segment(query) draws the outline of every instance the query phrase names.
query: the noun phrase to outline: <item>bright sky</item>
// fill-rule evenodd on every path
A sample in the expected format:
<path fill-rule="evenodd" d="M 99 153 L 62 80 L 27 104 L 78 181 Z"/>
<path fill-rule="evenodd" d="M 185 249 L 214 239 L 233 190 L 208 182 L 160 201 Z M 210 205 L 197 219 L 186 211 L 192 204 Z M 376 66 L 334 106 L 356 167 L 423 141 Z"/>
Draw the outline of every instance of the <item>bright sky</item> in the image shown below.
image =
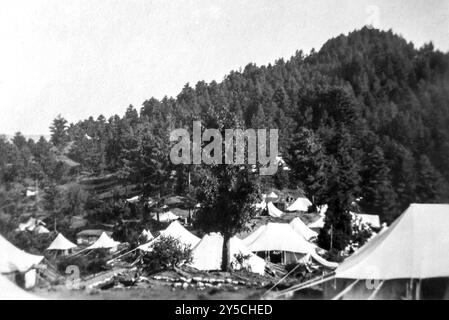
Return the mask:
<path fill-rule="evenodd" d="M 198 80 L 222 80 L 227 73 L 253 62 L 259 65 L 272 62 L 281 57 L 288 59 L 298 48 L 308 53 L 311 48 L 319 49 L 328 38 L 357 29 L 370 22 L 382 29 L 392 29 L 419 46 L 431 40 L 438 49 L 449 51 L 449 0 L 366 0 L 295 0 L 242 0 L 238 1 L 188 0 L 1 0 L 0 5 L 0 133 L 11 134 L 17 131 L 27 134 L 47 134 L 52 119 L 60 113 L 71 122 L 101 114 L 107 117 L 116 114 L 123 115 L 126 107 L 130 104 L 140 108 L 142 102 L 152 96 L 159 98 L 177 95 L 185 83 L 195 84 Z"/>

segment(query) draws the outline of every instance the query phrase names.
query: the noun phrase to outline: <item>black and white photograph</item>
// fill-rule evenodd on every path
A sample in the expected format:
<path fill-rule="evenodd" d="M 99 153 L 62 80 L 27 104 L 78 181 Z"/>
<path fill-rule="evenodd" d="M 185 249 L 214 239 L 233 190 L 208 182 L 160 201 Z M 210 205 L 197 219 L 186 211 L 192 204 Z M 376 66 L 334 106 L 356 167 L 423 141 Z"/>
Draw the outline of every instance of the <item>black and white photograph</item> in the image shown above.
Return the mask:
<path fill-rule="evenodd" d="M 0 0 L 0 300 L 170 300 L 173 307 L 161 308 L 163 313 L 180 318 L 237 315 L 269 316 L 279 312 L 280 304 L 303 300 L 449 300 L 449 0 Z M 221 301 L 215 307 L 207 306 L 215 300 Z"/>

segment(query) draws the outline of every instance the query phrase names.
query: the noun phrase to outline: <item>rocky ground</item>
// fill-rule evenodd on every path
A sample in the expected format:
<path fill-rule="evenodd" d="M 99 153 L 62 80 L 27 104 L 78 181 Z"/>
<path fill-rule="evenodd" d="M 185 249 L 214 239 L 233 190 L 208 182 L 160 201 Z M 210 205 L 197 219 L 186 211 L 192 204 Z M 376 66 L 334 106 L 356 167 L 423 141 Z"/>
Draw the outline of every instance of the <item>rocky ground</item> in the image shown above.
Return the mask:
<path fill-rule="evenodd" d="M 260 300 L 264 294 L 278 279 L 270 277 L 256 275 L 248 272 L 235 272 L 231 273 L 221 272 L 201 272 L 190 269 L 179 269 L 175 271 L 165 271 L 149 276 L 142 276 L 137 279 L 132 279 L 132 273 L 121 272 L 111 276 L 109 272 L 99 276 L 96 282 L 91 279 L 80 284 L 79 289 L 70 289 L 64 284 L 35 289 L 34 294 L 46 299 L 66 299 L 107 300 L 122 299 L 153 300 L 157 299 L 180 300 L 206 300 L 210 299 L 219 300 Z M 295 299 L 320 299 L 320 292 L 309 291 L 290 298 Z M 279 286 L 280 289 L 290 285 L 296 279 L 291 279 Z"/>

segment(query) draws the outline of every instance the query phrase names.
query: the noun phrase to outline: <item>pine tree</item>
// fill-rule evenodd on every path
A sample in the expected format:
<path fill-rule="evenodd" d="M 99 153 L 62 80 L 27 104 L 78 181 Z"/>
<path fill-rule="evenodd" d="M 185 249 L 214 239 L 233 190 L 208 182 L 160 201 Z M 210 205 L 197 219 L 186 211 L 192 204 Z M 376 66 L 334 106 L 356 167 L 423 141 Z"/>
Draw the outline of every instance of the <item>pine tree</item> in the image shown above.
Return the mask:
<path fill-rule="evenodd" d="M 51 136 L 51 141 L 53 145 L 59 148 L 64 146 L 68 139 L 67 130 L 67 120 L 65 119 L 60 115 L 58 115 L 53 121 L 52 125 L 50 126 Z"/>
<path fill-rule="evenodd" d="M 351 218 L 350 210 L 356 196 L 359 192 L 359 184 L 360 180 L 358 163 L 354 160 L 353 147 L 353 139 L 345 127 L 341 126 L 334 138 L 332 140 L 332 144 L 336 151 L 330 162 L 327 174 L 329 178 L 324 196 L 327 200 L 328 208 L 326 213 L 325 224 L 319 235 L 318 242 L 321 247 L 325 249 L 329 249 L 344 250 L 349 243 L 352 235 Z"/>
<path fill-rule="evenodd" d="M 441 192 L 443 191 L 441 174 L 433 167 L 428 157 L 424 155 L 421 155 L 418 160 L 417 165 L 418 178 L 417 180 L 418 182 L 416 186 L 416 194 L 418 202 L 437 202 L 441 196 Z"/>
<path fill-rule="evenodd" d="M 389 174 L 389 169 L 385 160 L 383 150 L 377 146 L 370 152 L 365 154 L 362 164 L 361 176 L 362 180 L 361 185 L 361 191 L 362 199 L 359 204 L 364 212 L 371 214 L 378 214 L 383 219 L 391 223 L 396 212 L 395 208 L 396 196 L 391 184 Z"/>
<path fill-rule="evenodd" d="M 323 192 L 326 188 L 327 183 L 326 160 L 325 150 L 320 140 L 313 132 L 314 131 L 304 128 L 300 128 L 298 133 L 294 135 L 293 142 L 286 154 L 285 160 L 291 170 L 292 180 L 299 184 L 299 187 L 305 190 L 306 194 L 313 197 L 316 205 L 320 205 L 325 204 L 325 200 L 323 197 Z"/>

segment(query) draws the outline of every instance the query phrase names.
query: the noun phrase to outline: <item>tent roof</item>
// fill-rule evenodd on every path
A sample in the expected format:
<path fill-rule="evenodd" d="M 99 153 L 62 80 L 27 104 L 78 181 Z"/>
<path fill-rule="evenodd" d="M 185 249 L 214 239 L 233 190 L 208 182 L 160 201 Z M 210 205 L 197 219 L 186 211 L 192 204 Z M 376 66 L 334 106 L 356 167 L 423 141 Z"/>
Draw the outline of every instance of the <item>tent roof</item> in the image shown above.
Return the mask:
<path fill-rule="evenodd" d="M 253 237 L 252 242 L 245 241 L 249 249 L 254 252 L 259 251 L 285 251 L 299 253 L 309 253 L 316 247 L 307 241 L 295 231 L 293 229 L 288 223 L 268 223 L 262 231 L 259 231 L 257 237 Z"/>
<path fill-rule="evenodd" d="M 162 222 L 166 222 L 175 220 L 179 219 L 179 216 L 170 211 L 168 211 L 160 214 L 159 215 L 159 221 Z"/>
<path fill-rule="evenodd" d="M 221 270 L 223 238 L 219 233 L 212 233 L 204 236 L 194 249 L 192 253 L 193 257 L 192 266 L 199 270 Z M 265 261 L 251 252 L 243 243 L 239 238 L 233 237 L 230 241 L 230 247 L 231 263 L 235 262 L 235 255 L 238 254 L 249 255 L 250 257 L 246 262 L 244 267 L 255 273 L 264 274 L 265 270 Z"/>
<path fill-rule="evenodd" d="M 336 277 L 354 279 L 381 279 L 385 280 L 407 278 L 424 278 L 449 277 L 449 258 L 447 254 L 447 249 L 449 245 L 449 234 L 447 230 L 449 226 L 449 204 L 411 204 L 407 210 L 385 231 L 381 232 L 341 264 L 336 271 Z"/>
<path fill-rule="evenodd" d="M 27 253 L 24 251 L 16 247 L 7 240 L 2 236 L 0 234 L 0 273 L 21 272 L 25 272 L 42 261 L 44 257 Z"/>
<path fill-rule="evenodd" d="M 137 203 L 139 201 L 140 197 L 141 196 L 137 195 L 135 196 L 127 199 L 125 200 L 129 203 Z"/>
<path fill-rule="evenodd" d="M 178 221 L 173 221 L 165 230 L 161 231 L 161 235 L 168 237 L 169 236 L 179 239 L 182 243 L 192 246 L 190 247 L 192 248 L 197 245 L 200 240 L 200 238 L 196 236 L 189 231 L 181 225 Z"/>
<path fill-rule="evenodd" d="M 159 239 L 161 235 L 166 237 L 170 236 L 174 238 L 179 240 L 180 242 L 193 248 L 196 246 L 201 239 L 196 236 L 182 226 L 178 221 L 174 221 L 164 230 L 160 232 L 160 235 L 153 240 L 140 246 L 139 245 L 139 249 L 145 251 L 150 249 L 152 244 Z"/>
<path fill-rule="evenodd" d="M 105 231 L 101 229 L 88 229 L 78 232 L 76 236 L 79 237 L 99 237 L 104 233 L 108 234 L 112 234 L 112 232 Z"/>
<path fill-rule="evenodd" d="M 285 214 L 284 213 L 276 207 L 274 205 L 272 202 L 269 202 L 267 205 L 268 210 L 268 214 L 273 217 L 280 217 Z"/>
<path fill-rule="evenodd" d="M 2 275 L 0 275 L 0 300 L 40 300 L 40 298 L 29 293 L 22 289 L 12 282 L 9 279 Z"/>
<path fill-rule="evenodd" d="M 287 209 L 287 211 L 308 211 L 309 206 L 313 205 L 312 204 L 309 199 L 308 199 L 304 197 L 298 197 Z"/>
<path fill-rule="evenodd" d="M 103 248 L 108 249 L 113 248 L 119 245 L 120 243 L 116 241 L 115 241 L 104 232 L 103 232 L 99 238 L 97 239 L 98 240 L 86 249 L 98 249 Z"/>
<path fill-rule="evenodd" d="M 278 198 L 278 195 L 274 192 L 273 191 L 267 195 L 265 196 L 268 198 Z"/>
<path fill-rule="evenodd" d="M 41 225 L 40 225 L 38 226 L 34 229 L 34 231 L 35 233 L 40 234 L 50 233 L 50 232 L 45 226 Z"/>
<path fill-rule="evenodd" d="M 76 245 L 63 236 L 60 232 L 47 249 L 48 250 L 67 250 L 72 249 L 77 247 L 77 245 Z"/>
<path fill-rule="evenodd" d="M 263 232 L 266 227 L 266 225 L 262 225 L 253 232 L 247 236 L 247 237 L 242 240 L 245 245 L 248 246 Z"/>
<path fill-rule="evenodd" d="M 295 217 L 290 223 L 290 226 L 299 234 L 306 240 L 310 240 L 310 239 L 318 236 L 317 232 L 316 232 L 312 230 L 308 227 L 305 224 L 299 217 Z"/>

